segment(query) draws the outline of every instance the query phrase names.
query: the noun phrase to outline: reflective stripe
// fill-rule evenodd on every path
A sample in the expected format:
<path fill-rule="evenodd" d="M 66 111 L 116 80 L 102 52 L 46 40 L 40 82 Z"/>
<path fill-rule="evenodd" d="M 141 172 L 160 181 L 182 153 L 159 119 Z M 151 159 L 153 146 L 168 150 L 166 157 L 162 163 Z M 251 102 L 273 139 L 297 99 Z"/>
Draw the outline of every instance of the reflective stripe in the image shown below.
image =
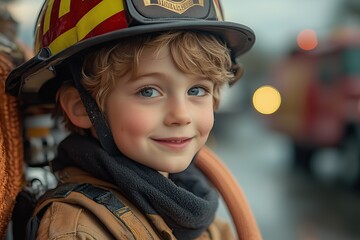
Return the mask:
<path fill-rule="evenodd" d="M 50 26 L 51 15 L 54 2 L 54 0 L 49 0 L 46 10 L 45 15 L 43 29 L 43 35 L 49 30 Z"/>
<path fill-rule="evenodd" d="M 218 0 L 214 0 L 214 5 L 216 13 L 216 17 L 217 15 L 218 20 L 222 21 L 224 20 L 223 17 L 221 8 L 220 4 Z"/>
<path fill-rule="evenodd" d="M 104 22 L 111 17 L 116 14 L 124 10 L 124 7 L 122 1 L 114 2 L 114 0 L 103 0 L 82 17 L 74 27 L 63 33 L 53 40 L 48 46 L 53 54 L 55 54 L 68 47 L 82 40 L 94 29 L 100 24 Z M 60 7 L 60 11 L 66 10 Z M 66 0 L 65 2 L 69 2 L 70 4 L 70 0 Z M 64 0 L 61 1 L 64 2 Z M 59 17 L 60 13 L 59 11 Z"/>
<path fill-rule="evenodd" d="M 74 44 L 77 42 L 78 42 L 77 39 L 76 27 L 75 27 L 71 29 L 62 34 L 53 41 L 48 47 L 51 51 L 52 54 L 55 54 L 59 52 L 65 48 Z"/>
<path fill-rule="evenodd" d="M 105 20 L 119 12 L 124 10 L 124 7 L 122 1 L 118 1 L 115 5 L 113 0 L 103 0 L 102 2 L 97 5 L 92 9 L 85 15 L 83 16 L 77 24 L 78 33 L 78 37 L 79 41 L 81 40 L 90 32 L 97 26 L 101 23 L 105 21 Z"/>
<path fill-rule="evenodd" d="M 58 18 L 59 18 L 70 12 L 70 10 L 71 0 L 61 0 L 60 5 Z"/>

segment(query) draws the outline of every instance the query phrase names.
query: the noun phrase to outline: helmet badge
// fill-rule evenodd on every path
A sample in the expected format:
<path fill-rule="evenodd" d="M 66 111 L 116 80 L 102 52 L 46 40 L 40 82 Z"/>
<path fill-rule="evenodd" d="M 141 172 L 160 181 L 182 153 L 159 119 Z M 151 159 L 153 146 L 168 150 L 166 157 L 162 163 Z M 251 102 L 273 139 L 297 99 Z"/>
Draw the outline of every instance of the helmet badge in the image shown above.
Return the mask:
<path fill-rule="evenodd" d="M 185 12 L 189 9 L 195 6 L 199 6 L 204 7 L 204 0 L 184 0 L 180 1 L 168 0 L 143 0 L 145 7 L 152 6 L 158 6 L 163 8 L 174 12 L 178 14 L 181 14 Z"/>

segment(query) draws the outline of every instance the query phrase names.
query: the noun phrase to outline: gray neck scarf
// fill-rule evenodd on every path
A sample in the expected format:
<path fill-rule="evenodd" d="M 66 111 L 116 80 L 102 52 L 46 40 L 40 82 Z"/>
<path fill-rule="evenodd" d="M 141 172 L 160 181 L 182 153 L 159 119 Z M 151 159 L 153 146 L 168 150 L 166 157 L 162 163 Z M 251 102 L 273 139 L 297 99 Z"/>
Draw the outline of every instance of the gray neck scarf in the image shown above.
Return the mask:
<path fill-rule="evenodd" d="M 53 162 L 54 172 L 68 166 L 76 166 L 88 172 L 98 178 L 116 185 L 123 194 L 140 209 L 145 215 L 156 214 L 161 216 L 167 224 L 173 231 L 174 236 L 179 239 L 193 239 L 201 235 L 201 233 L 207 229 L 214 219 L 218 204 L 218 194 L 208 183 L 206 179 L 193 163 L 183 172 L 169 175 L 169 180 L 154 170 L 129 159 L 120 152 L 116 156 L 112 156 L 102 149 L 98 141 L 90 137 L 86 137 L 77 135 L 70 135 L 59 145 L 58 156 Z"/>

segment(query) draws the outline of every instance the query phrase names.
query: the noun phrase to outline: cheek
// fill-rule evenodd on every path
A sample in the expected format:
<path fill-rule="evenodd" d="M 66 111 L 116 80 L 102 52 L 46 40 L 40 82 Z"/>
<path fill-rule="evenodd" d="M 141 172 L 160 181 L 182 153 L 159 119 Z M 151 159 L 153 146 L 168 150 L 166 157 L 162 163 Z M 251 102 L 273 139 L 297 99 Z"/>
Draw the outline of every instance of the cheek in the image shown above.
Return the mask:
<path fill-rule="evenodd" d="M 141 135 L 146 134 L 151 128 L 152 123 L 150 118 L 146 117 L 146 113 L 145 115 L 144 112 L 134 110 L 120 111 L 116 111 L 116 112 L 112 117 L 110 123 L 112 130 L 114 135 L 121 135 L 125 134 L 128 138 L 130 136 L 129 135 L 133 137 Z"/>
<path fill-rule="evenodd" d="M 214 122 L 214 112 L 212 107 L 208 107 L 210 108 L 203 109 L 203 110 L 199 112 L 198 117 L 198 128 L 200 132 L 204 135 L 208 135 L 211 130 L 213 126 Z"/>

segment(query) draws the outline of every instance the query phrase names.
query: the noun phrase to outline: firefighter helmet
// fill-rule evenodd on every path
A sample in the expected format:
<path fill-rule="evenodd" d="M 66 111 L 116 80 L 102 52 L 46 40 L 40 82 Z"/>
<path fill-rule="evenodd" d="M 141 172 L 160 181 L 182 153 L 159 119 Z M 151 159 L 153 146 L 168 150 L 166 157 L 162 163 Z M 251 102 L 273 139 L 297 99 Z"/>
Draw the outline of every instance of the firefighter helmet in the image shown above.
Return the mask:
<path fill-rule="evenodd" d="M 249 50 L 255 42 L 255 36 L 252 30 L 241 24 L 223 21 L 222 11 L 219 0 L 97 0 L 78 1 L 64 0 L 46 0 L 40 12 L 35 29 L 35 48 L 36 56 L 12 72 L 7 79 L 7 91 L 26 100 L 34 99 L 38 102 L 52 102 L 54 98 L 49 99 L 48 94 L 41 94 L 41 92 L 54 92 L 60 85 L 63 74 L 69 60 L 76 56 L 81 54 L 96 46 L 109 43 L 121 38 L 129 37 L 145 33 L 160 32 L 170 30 L 195 30 L 208 32 L 216 35 L 225 41 L 231 50 L 231 54 L 233 59 Z"/>

